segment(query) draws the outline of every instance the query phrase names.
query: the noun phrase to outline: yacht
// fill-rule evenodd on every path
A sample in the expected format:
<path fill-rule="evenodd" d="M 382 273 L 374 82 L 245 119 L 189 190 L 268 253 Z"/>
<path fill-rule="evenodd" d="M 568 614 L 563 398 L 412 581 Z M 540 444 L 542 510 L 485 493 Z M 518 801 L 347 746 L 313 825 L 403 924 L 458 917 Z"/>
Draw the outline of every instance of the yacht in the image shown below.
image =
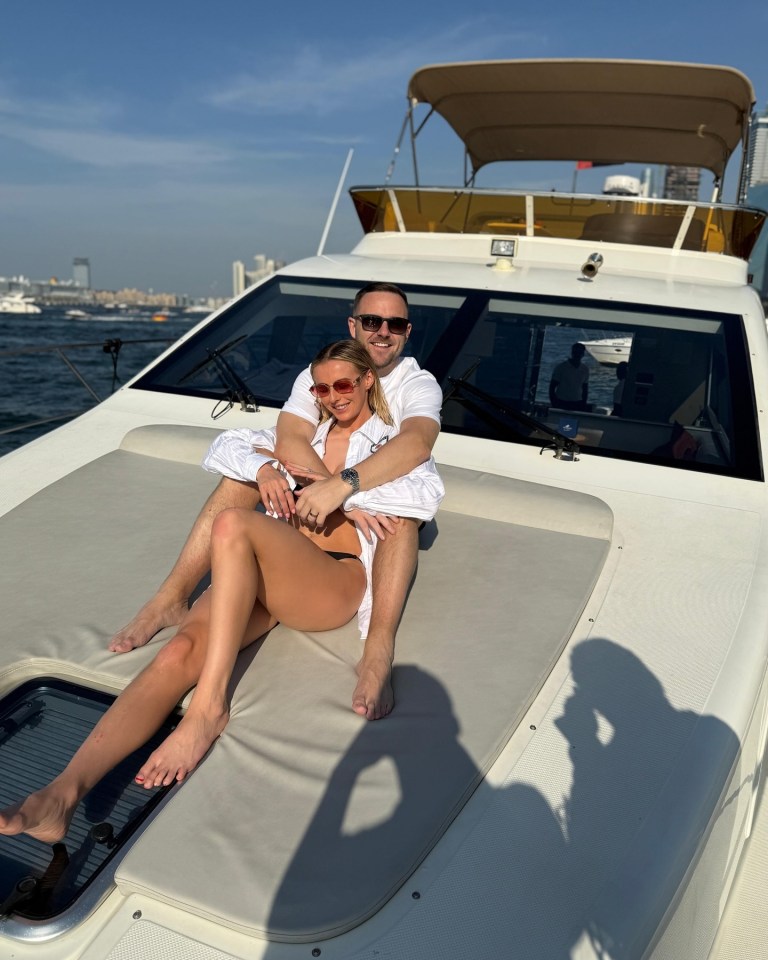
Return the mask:
<path fill-rule="evenodd" d="M 224 428 L 272 426 L 297 374 L 325 343 L 345 335 L 352 296 L 367 281 L 392 281 L 407 291 L 413 328 L 408 348 L 444 387 L 443 428 L 434 450 L 447 491 L 440 513 L 421 532 L 418 570 L 398 632 L 394 712 L 370 724 L 348 708 L 361 641 L 355 624 L 310 636 L 278 626 L 237 664 L 229 726 L 184 783 L 150 794 L 131 781 L 151 745 L 122 764 L 84 799 L 63 842 L 51 847 L 27 837 L 0 837 L 0 954 L 17 958 L 283 960 L 308 958 L 714 960 L 763 956 L 768 920 L 764 894 L 768 817 L 764 800 L 768 653 L 768 338 L 760 299 L 748 283 L 747 262 L 767 214 L 744 205 L 747 172 L 743 161 L 732 202 L 721 196 L 726 166 L 748 156 L 754 91 L 745 75 L 729 67 L 619 60 L 526 60 L 427 65 L 410 78 L 397 153 L 408 135 L 413 157 L 433 126 L 451 127 L 466 173 L 454 186 L 425 185 L 415 161 L 413 181 L 351 187 L 363 234 L 350 254 L 319 254 L 280 269 L 196 325 L 138 376 L 88 413 L 0 460 L 0 601 L 0 807 L 54 778 L 111 700 L 173 634 L 170 628 L 131 654 L 112 655 L 106 644 L 165 577 L 216 478 L 199 468 L 210 441 Z M 488 165 L 516 160 L 691 165 L 712 173 L 715 194 L 707 203 L 482 187 L 478 178 Z M 595 376 L 583 411 L 560 405 L 552 376 L 575 342 L 631 339 L 619 417 L 597 401 Z"/>
<path fill-rule="evenodd" d="M 0 294 L 0 314 L 21 314 L 34 315 L 43 313 L 41 309 L 30 297 L 16 292 L 11 294 Z"/>

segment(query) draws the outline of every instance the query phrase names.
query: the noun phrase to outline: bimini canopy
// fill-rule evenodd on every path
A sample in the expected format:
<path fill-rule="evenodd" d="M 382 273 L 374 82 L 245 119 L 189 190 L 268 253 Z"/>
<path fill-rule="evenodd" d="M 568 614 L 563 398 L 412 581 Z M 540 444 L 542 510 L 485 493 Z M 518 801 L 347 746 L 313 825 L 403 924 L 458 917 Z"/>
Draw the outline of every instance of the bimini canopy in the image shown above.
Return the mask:
<path fill-rule="evenodd" d="M 468 62 L 423 67 L 411 78 L 408 94 L 412 105 L 427 103 L 448 122 L 464 143 L 474 172 L 490 162 L 509 160 L 576 160 L 609 163 L 631 162 L 693 166 L 710 170 L 719 180 L 735 147 L 745 139 L 755 97 L 751 82 L 739 71 L 727 67 L 667 62 L 569 59 Z"/>

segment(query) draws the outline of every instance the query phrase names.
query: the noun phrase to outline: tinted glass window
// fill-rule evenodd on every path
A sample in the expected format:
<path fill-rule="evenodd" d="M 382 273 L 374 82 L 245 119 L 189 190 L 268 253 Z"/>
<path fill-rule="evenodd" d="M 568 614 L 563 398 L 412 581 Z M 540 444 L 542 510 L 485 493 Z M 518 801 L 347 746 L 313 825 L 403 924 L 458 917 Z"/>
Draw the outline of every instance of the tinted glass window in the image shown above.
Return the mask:
<path fill-rule="evenodd" d="M 546 432 L 559 432 L 592 454 L 663 463 L 685 468 L 762 480 L 751 377 L 741 317 L 733 315 L 543 298 L 503 296 L 487 291 L 407 287 L 413 330 L 407 350 L 437 377 L 444 391 L 443 430 L 509 442 L 542 443 Z M 347 336 L 347 319 L 359 282 L 341 283 L 280 276 L 256 290 L 183 345 L 135 384 L 137 388 L 209 397 L 218 405 L 247 396 L 258 404 L 279 408 L 290 392 L 293 381 L 325 343 Z M 539 431 L 528 420 L 539 421 Z"/>

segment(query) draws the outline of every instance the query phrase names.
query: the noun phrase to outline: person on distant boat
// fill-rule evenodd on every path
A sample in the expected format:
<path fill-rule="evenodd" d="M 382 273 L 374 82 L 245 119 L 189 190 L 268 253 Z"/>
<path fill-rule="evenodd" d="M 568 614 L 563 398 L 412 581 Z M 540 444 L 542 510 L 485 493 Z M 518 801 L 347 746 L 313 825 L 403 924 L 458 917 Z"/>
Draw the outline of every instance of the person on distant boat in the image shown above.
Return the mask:
<path fill-rule="evenodd" d="M 582 343 L 577 342 L 572 345 L 570 357 L 558 364 L 553 370 L 549 387 L 550 404 L 554 407 L 567 410 L 587 410 L 589 371 L 588 367 L 582 362 L 586 349 Z"/>
<path fill-rule="evenodd" d="M 349 622 L 364 604 L 369 585 L 375 546 L 342 509 L 325 512 L 322 519 L 314 501 L 302 512 L 305 497 L 327 472 L 357 475 L 356 468 L 394 432 L 393 420 L 379 378 L 363 345 L 348 339 L 324 347 L 311 364 L 311 392 L 322 416 L 311 443 L 323 471 L 301 468 L 301 477 L 311 485 L 300 492 L 296 512 L 265 514 L 238 506 L 220 511 L 211 528 L 211 587 L 191 606 L 174 637 L 139 676 L 130 683 L 100 720 L 63 772 L 46 787 L 0 813 L 0 834 L 26 833 L 47 843 L 63 838 L 78 802 L 110 769 L 147 741 L 190 688 L 195 687 L 190 704 L 178 726 L 150 756 L 135 778 L 148 789 L 186 778 L 227 725 L 229 714 L 227 690 L 238 653 L 280 622 L 299 631 L 328 631 Z M 445 492 L 432 457 L 406 476 L 365 492 L 367 507 L 425 520 L 433 518 Z M 252 456 L 273 464 L 285 483 L 292 477 L 274 456 L 275 430 L 246 432 Z M 230 437 L 215 441 L 205 461 L 207 469 L 239 469 Z"/>
<path fill-rule="evenodd" d="M 174 567 L 156 593 L 112 639 L 108 649 L 121 654 L 146 643 L 162 628 L 178 624 L 186 613 L 189 598 L 210 566 L 210 530 L 217 513 L 229 507 L 255 508 L 259 502 L 285 517 L 296 513 L 305 521 L 312 511 L 320 523 L 350 497 L 350 485 L 339 472 L 331 474 L 313 451 L 310 443 L 319 419 L 307 389 L 311 381 L 308 370 L 299 376 L 277 422 L 277 453 L 283 462 L 304 465 L 324 474 L 296 502 L 283 475 L 268 463 L 253 467 L 247 483 L 225 476 L 202 508 Z M 412 358 L 401 356 L 411 331 L 406 294 L 392 283 L 376 282 L 364 286 L 355 297 L 348 322 L 349 334 L 364 346 L 381 381 L 397 430 L 394 436 L 367 459 L 358 474 L 359 490 L 364 491 L 408 474 L 415 466 L 428 460 L 440 429 L 441 390 L 434 377 Z M 418 524 L 409 518 L 397 522 L 388 516 L 357 509 L 347 513 L 370 538 L 380 539 L 373 563 L 372 611 L 352 702 L 354 711 L 370 720 L 387 716 L 394 706 L 391 673 L 397 627 L 416 566 L 418 550 Z"/>
<path fill-rule="evenodd" d="M 612 415 L 619 417 L 623 416 L 623 397 L 628 368 L 628 361 L 621 361 L 616 367 L 616 374 L 617 382 L 613 394 L 613 404 Z"/>

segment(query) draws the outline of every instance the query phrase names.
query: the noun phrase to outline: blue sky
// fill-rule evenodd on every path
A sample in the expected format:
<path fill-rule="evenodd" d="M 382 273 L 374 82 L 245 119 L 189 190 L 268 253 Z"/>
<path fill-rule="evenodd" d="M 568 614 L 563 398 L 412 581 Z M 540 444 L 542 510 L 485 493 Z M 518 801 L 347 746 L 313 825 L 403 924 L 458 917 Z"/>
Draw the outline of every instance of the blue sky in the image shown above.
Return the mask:
<path fill-rule="evenodd" d="M 95 287 L 134 286 L 194 295 L 230 295 L 232 262 L 261 252 L 289 261 L 315 253 L 348 149 L 355 150 L 346 186 L 382 182 L 404 114 L 407 79 L 422 64 L 457 60 L 541 57 L 609 57 L 691 61 L 735 66 L 752 80 L 761 112 L 768 102 L 768 5 L 762 0 L 724 4 L 701 0 L 631 3 L 602 2 L 476 5 L 454 0 L 392 0 L 380 5 L 345 2 L 246 3 L 241 0 L 152 0 L 117 5 L 100 0 L 0 0 L 3 56 L 0 60 L 0 276 L 71 277 L 73 256 L 89 256 Z M 438 138 L 424 159 L 432 182 L 457 182 L 463 168 L 458 142 Z M 350 201 L 343 195 L 326 250 L 347 251 L 360 235 Z M 570 172 L 559 182 L 542 169 L 514 186 L 570 187 Z M 579 187 L 599 189 L 605 170 L 580 173 Z M 394 181 L 408 182 L 411 169 L 403 156 Z"/>

